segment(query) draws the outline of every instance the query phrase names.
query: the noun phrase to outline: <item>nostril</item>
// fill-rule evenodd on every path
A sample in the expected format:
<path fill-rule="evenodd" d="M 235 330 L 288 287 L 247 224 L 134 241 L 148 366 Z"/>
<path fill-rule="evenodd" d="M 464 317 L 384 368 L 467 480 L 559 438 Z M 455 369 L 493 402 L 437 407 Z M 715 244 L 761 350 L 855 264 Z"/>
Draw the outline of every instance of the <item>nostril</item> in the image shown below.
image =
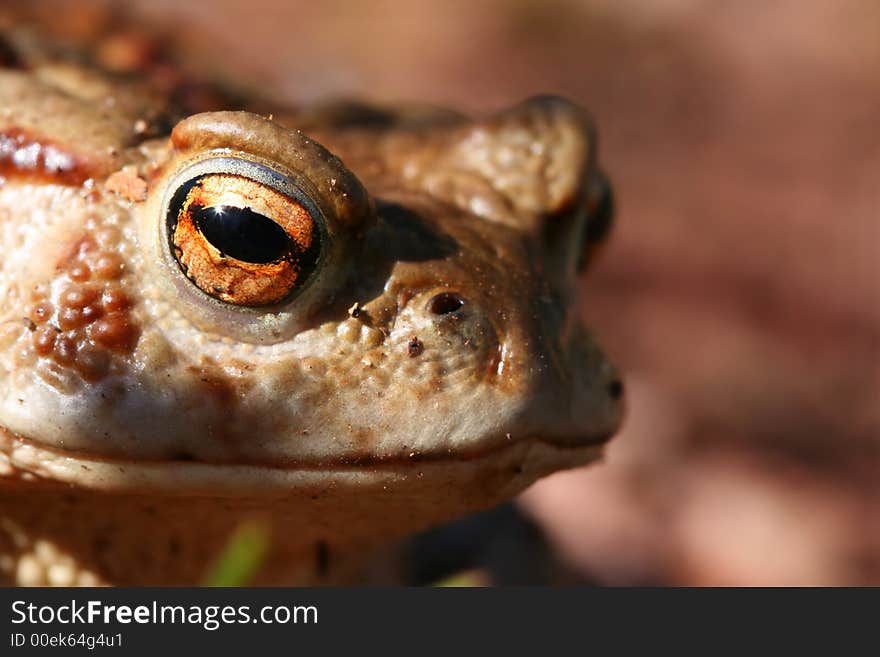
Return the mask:
<path fill-rule="evenodd" d="M 610 397 L 614 400 L 618 400 L 622 398 L 624 390 L 623 382 L 619 378 L 611 381 L 608 385 L 608 393 Z"/>
<path fill-rule="evenodd" d="M 458 294 L 451 292 L 443 292 L 432 297 L 427 306 L 429 311 L 436 315 L 443 315 L 452 313 L 458 310 L 464 305 L 465 301 Z"/>

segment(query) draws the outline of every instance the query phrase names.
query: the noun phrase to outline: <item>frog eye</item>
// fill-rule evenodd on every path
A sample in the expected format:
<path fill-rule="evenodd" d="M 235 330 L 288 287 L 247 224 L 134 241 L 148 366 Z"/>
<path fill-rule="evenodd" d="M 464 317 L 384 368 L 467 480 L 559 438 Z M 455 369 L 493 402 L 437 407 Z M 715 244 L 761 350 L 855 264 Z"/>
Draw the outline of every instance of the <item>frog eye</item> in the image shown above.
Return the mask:
<path fill-rule="evenodd" d="M 254 162 L 223 158 L 199 167 L 201 171 L 179 184 L 168 203 L 167 214 L 168 243 L 172 255 L 187 278 L 203 292 L 221 301 L 238 306 L 265 306 L 281 302 L 303 287 L 315 268 L 321 253 L 321 235 L 320 212 L 307 198 L 279 173 Z"/>

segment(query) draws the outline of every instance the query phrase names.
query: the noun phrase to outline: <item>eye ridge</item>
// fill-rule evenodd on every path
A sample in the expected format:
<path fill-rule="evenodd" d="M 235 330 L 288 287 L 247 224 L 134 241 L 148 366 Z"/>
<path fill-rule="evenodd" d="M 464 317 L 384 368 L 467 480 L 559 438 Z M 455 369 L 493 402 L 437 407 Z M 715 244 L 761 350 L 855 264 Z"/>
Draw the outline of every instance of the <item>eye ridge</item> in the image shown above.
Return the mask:
<path fill-rule="evenodd" d="M 228 205 L 208 206 L 192 205 L 190 209 L 191 218 L 197 230 L 225 257 L 231 257 L 241 261 L 256 264 L 271 264 L 286 260 L 294 262 L 299 259 L 301 249 L 278 223 L 248 207 L 242 208 Z"/>

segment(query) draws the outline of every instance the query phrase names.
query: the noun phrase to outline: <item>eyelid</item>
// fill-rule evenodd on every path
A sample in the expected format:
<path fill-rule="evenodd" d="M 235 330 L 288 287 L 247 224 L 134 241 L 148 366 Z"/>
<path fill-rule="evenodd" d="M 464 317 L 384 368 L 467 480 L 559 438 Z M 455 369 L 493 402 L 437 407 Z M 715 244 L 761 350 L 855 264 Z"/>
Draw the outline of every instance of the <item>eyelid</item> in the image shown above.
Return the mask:
<path fill-rule="evenodd" d="M 285 177 L 311 197 L 323 212 L 327 222 L 327 229 L 330 235 L 361 232 L 374 218 L 375 213 L 371 199 L 359 180 L 328 150 L 299 131 L 285 128 L 264 117 L 247 112 L 207 112 L 188 117 L 177 124 L 170 135 L 174 150 L 188 159 L 193 156 L 201 157 L 211 153 L 237 155 L 278 168 Z"/>
<path fill-rule="evenodd" d="M 227 151 L 205 153 L 204 156 L 183 166 L 171 180 L 169 187 L 171 194 L 167 196 L 166 206 L 183 185 L 197 178 L 213 174 L 225 174 L 239 176 L 267 186 L 291 198 L 304 207 L 316 220 L 324 230 L 328 230 L 327 219 L 313 196 L 283 173 L 264 162 L 246 157 L 235 156 Z"/>

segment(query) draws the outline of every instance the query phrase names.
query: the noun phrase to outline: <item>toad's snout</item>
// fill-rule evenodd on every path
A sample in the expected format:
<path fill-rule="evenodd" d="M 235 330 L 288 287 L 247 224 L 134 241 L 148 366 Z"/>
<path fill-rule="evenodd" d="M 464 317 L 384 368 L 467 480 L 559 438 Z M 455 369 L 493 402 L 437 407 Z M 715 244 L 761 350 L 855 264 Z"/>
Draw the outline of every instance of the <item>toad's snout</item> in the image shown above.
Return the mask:
<path fill-rule="evenodd" d="M 545 441 L 567 447 L 578 447 L 605 443 L 615 435 L 622 424 L 625 406 L 625 386 L 620 373 L 586 331 L 582 331 L 570 342 L 568 352 L 554 377 L 553 385 L 545 385 L 545 392 L 540 397 L 545 410 L 543 420 L 549 429 L 541 433 Z"/>
<path fill-rule="evenodd" d="M 590 444 L 607 441 L 616 434 L 622 423 L 625 405 L 625 386 L 618 370 L 597 347 L 593 346 L 598 356 L 586 364 L 591 370 L 577 373 L 579 380 L 575 381 L 570 400 L 570 410 L 574 432 L 574 443 L 579 444 Z"/>

